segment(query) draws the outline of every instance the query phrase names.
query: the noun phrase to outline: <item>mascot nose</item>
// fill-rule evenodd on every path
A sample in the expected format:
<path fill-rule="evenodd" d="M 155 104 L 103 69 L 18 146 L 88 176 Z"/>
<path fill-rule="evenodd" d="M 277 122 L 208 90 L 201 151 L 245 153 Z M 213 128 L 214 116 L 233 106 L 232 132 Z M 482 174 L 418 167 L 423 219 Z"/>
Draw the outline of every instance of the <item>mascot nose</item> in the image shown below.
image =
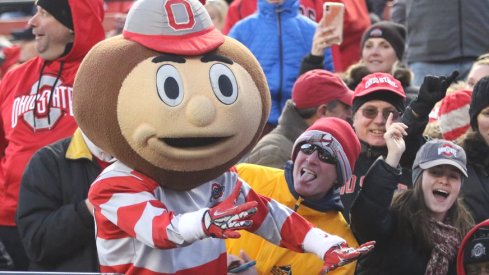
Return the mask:
<path fill-rule="evenodd" d="M 216 114 L 216 109 L 212 102 L 207 97 L 198 95 L 200 96 L 194 96 L 189 102 L 186 108 L 185 114 L 189 122 L 193 124 L 198 127 L 202 127 L 206 126 L 210 124 L 215 120 Z"/>

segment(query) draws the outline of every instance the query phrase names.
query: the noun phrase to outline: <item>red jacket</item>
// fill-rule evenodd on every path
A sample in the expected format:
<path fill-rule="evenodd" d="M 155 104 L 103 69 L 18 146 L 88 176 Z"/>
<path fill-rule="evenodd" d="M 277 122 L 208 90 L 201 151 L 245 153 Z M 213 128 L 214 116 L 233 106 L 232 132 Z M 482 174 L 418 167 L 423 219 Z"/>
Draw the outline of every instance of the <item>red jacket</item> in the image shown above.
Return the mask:
<path fill-rule="evenodd" d="M 83 58 L 92 46 L 103 39 L 105 35 L 102 23 L 103 19 L 103 0 L 68 0 L 72 12 L 75 37 L 72 48 L 68 54 L 53 61 L 46 61 L 38 56 L 10 71 L 5 75 L 0 85 L 0 140 L 6 140 L 1 145 L 0 151 L 5 151 L 0 160 L 0 211 L 0 226 L 14 226 L 20 181 L 25 167 L 30 158 L 39 148 L 63 138 L 71 136 L 77 127 L 73 116 L 72 105 L 72 88 L 76 72 Z"/>
<path fill-rule="evenodd" d="M 339 72 L 344 71 L 351 65 L 357 62 L 361 57 L 360 46 L 361 38 L 364 31 L 370 27 L 370 19 L 365 1 L 351 0 L 327 0 L 333 2 L 339 2 L 345 4 L 344 31 L 343 43 L 339 46 L 333 46 L 332 48 L 335 71 Z M 225 23 L 222 30 L 223 34 L 228 34 L 230 30 L 236 22 L 249 15 L 255 12 L 257 8 L 257 0 L 234 0 L 229 7 Z M 322 6 L 325 1 L 319 0 L 300 0 L 300 5 L 301 13 L 312 20 L 318 21 L 321 19 L 323 11 Z"/>

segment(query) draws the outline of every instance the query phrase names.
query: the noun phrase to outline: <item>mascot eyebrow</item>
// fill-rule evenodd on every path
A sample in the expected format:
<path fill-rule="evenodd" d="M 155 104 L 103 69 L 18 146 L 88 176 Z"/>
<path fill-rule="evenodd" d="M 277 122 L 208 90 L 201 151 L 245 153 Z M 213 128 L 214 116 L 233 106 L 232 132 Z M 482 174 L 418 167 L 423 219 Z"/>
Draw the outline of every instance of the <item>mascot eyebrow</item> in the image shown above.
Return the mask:
<path fill-rule="evenodd" d="M 185 63 L 187 61 L 186 60 L 183 56 L 170 54 L 162 54 L 152 59 L 153 64 L 154 63 L 169 62 L 181 63 Z M 208 63 L 206 62 L 219 61 L 232 65 L 234 62 L 230 59 L 229 58 L 215 53 L 215 52 L 205 54 L 201 59 L 201 62 Z"/>

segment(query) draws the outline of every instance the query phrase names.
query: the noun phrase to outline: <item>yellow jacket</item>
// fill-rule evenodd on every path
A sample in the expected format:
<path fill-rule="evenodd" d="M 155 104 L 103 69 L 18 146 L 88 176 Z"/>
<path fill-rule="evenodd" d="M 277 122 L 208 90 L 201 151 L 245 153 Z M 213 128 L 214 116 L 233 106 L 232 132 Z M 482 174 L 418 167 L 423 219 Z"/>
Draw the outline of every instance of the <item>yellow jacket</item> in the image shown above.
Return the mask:
<path fill-rule="evenodd" d="M 251 164 L 240 164 L 236 166 L 239 176 L 251 186 L 255 192 L 273 199 L 292 209 L 296 207 L 296 211 L 314 225 L 328 233 L 337 235 L 345 239 L 349 246 L 357 247 L 358 244 L 342 214 L 339 210 L 320 211 L 313 209 L 302 204 L 302 198 L 296 199 L 291 192 L 286 181 L 284 170 Z M 251 258 L 257 261 L 256 268 L 260 274 L 288 274 L 295 275 L 302 274 L 306 275 L 319 274 L 323 265 L 323 261 L 313 254 L 307 253 L 298 253 L 279 247 L 268 242 L 260 237 L 242 230 L 240 239 L 230 239 L 226 240 L 227 251 L 231 254 L 239 255 L 240 250 L 244 250 Z M 343 274 L 354 274 L 355 266 L 355 262 L 336 269 L 328 274 L 334 275 Z"/>

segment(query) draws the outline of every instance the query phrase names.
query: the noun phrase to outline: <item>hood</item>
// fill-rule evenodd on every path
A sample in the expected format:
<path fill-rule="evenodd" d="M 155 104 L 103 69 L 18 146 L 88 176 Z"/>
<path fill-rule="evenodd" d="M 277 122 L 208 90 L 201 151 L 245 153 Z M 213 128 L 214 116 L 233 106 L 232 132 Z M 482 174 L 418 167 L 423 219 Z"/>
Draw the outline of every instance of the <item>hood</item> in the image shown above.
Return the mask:
<path fill-rule="evenodd" d="M 82 59 L 91 48 L 97 43 L 105 38 L 105 32 L 103 26 L 104 13 L 103 6 L 104 5 L 103 0 L 68 0 L 72 14 L 74 29 L 74 40 L 73 45 L 68 54 L 58 59 L 62 61 L 72 61 Z"/>
<path fill-rule="evenodd" d="M 472 236 L 476 233 L 479 228 L 484 228 L 489 230 L 489 219 L 480 223 L 475 226 L 467 233 L 462 242 L 460 246 L 459 250 L 457 254 L 457 259 L 456 263 L 457 269 L 457 274 L 460 275 L 465 275 L 464 260 L 465 252 L 469 252 L 468 251 L 464 251 L 468 246 L 470 242 L 469 242 Z M 480 252 L 487 253 L 486 247 L 485 250 L 483 245 L 479 250 L 475 246 L 474 249 L 479 251 Z M 489 236 L 486 236 L 486 240 L 487 238 Z M 480 242 L 483 243 L 485 242 Z"/>
<path fill-rule="evenodd" d="M 305 199 L 300 203 L 314 210 L 323 212 L 335 210 L 338 211 L 343 211 L 344 207 L 341 201 L 340 194 L 340 188 L 332 188 L 322 199 L 314 200 Z M 296 199 L 298 199 L 301 197 L 295 190 L 293 180 L 293 161 L 288 161 L 284 169 L 285 177 L 289 190 Z"/>
<path fill-rule="evenodd" d="M 258 14 L 261 16 L 271 17 L 275 18 L 275 13 L 281 13 L 282 16 L 291 17 L 296 17 L 299 13 L 299 7 L 300 5 L 299 0 L 286 0 L 281 4 L 271 4 L 264 0 L 258 0 Z"/>

